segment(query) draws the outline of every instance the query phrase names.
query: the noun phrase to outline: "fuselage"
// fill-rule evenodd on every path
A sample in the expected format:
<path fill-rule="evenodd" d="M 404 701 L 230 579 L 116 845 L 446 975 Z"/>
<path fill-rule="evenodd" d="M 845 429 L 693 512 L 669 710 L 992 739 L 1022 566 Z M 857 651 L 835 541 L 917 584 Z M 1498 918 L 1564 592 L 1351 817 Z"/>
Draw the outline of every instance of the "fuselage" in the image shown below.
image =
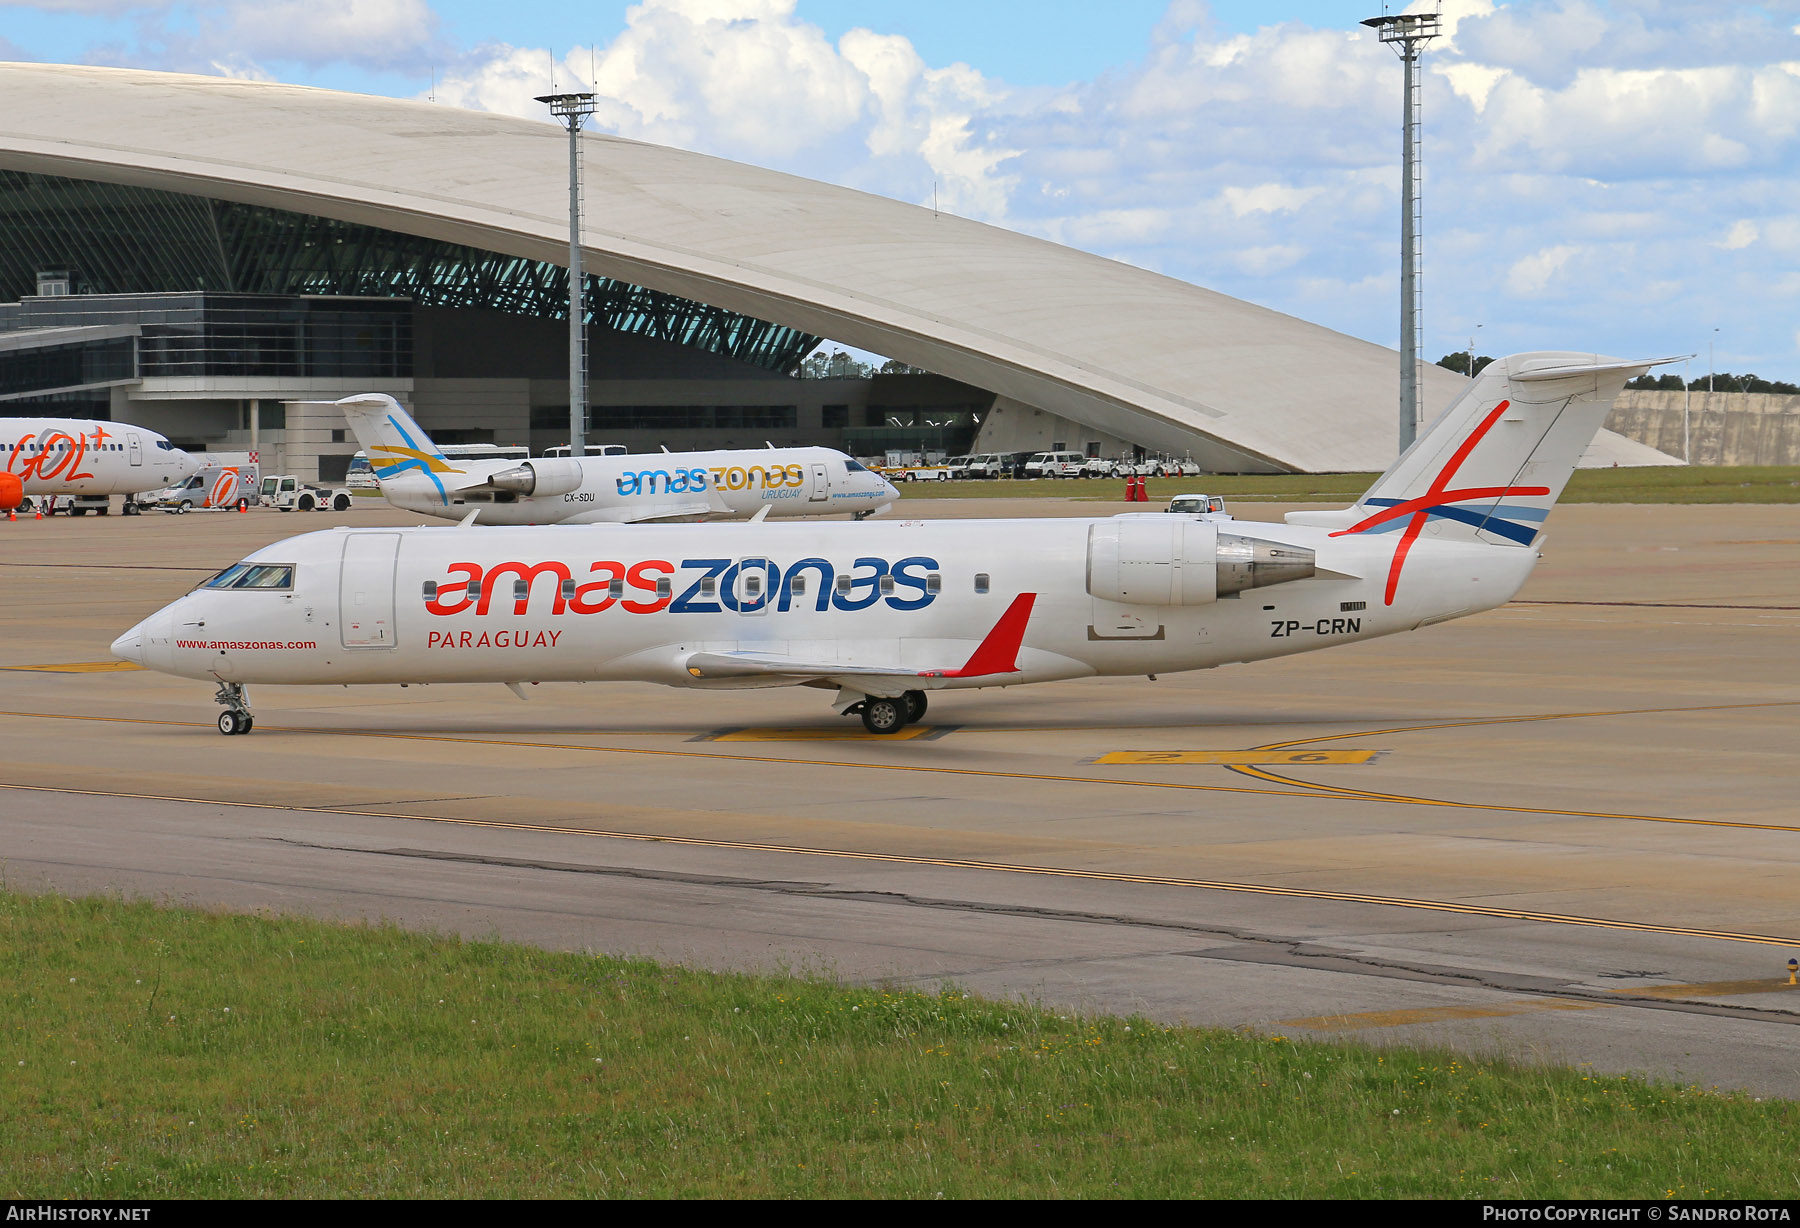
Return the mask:
<path fill-rule="evenodd" d="M 873 513 L 889 506 L 899 495 L 891 484 L 841 452 L 820 447 L 607 456 L 547 460 L 451 461 L 442 473 L 416 464 L 381 480 L 383 493 L 396 507 L 457 521 L 477 509 L 481 525 L 595 524 L 649 520 L 744 519 L 767 507 L 769 518 Z M 469 485 L 472 479 L 491 479 L 529 467 L 531 492 Z"/>
<path fill-rule="evenodd" d="M 93 495 L 129 494 L 166 488 L 198 470 L 200 462 L 156 432 L 129 424 L 58 418 L 0 418 L 0 459 L 4 460 L 3 472 L 18 478 L 24 495 Z"/>
<path fill-rule="evenodd" d="M 1397 545 L 1393 536 L 1334 536 L 1325 528 L 1261 523 L 1215 524 L 1121 530 L 1119 520 L 1033 520 L 333 530 L 286 539 L 250 556 L 243 587 L 199 588 L 122 635 L 113 651 L 165 673 L 237 683 L 328 683 L 641 680 L 684 686 L 740 687 L 832 678 L 831 665 L 924 675 L 921 687 L 994 686 L 1082 676 L 1171 672 L 1285 655 L 1385 635 L 1504 604 L 1524 581 L 1538 557 L 1533 549 L 1424 539 L 1413 544 L 1391 602 L 1384 596 Z M 1306 577 L 1225 593 L 1226 531 L 1309 559 Z M 1003 672 L 953 677 L 1015 599 L 1034 596 L 1015 663 Z M 788 677 L 718 679 L 692 665 L 731 652 L 805 664 Z M 1159 562 L 1141 541 L 1173 541 Z"/>

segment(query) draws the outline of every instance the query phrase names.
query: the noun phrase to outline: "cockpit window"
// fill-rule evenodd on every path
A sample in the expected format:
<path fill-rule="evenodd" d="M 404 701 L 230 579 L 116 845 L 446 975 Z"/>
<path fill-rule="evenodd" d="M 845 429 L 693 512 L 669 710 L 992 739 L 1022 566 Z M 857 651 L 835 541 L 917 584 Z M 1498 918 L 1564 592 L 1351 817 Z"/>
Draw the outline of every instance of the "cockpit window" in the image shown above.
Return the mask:
<path fill-rule="evenodd" d="M 292 590 L 293 565 L 242 562 L 226 569 L 201 586 L 208 589 L 237 589 Z"/>
<path fill-rule="evenodd" d="M 856 460 L 847 458 L 845 467 L 847 472 L 867 472 L 867 469 Z"/>
<path fill-rule="evenodd" d="M 174 451 L 173 445 L 165 439 L 159 439 L 156 442 L 157 449 L 165 451 Z"/>

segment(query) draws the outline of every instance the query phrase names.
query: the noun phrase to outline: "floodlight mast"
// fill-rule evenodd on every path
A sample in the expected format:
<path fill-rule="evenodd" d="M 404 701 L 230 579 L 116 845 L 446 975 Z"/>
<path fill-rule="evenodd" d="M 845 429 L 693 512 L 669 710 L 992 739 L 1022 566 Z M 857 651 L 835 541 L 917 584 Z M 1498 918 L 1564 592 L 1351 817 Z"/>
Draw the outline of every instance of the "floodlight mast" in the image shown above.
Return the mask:
<path fill-rule="evenodd" d="M 1422 299 L 1419 275 L 1421 240 L 1421 167 L 1419 155 L 1419 125 L 1420 103 L 1418 61 L 1423 45 L 1440 33 L 1440 16 L 1436 12 L 1416 14 L 1392 14 L 1363 20 L 1361 24 L 1377 29 L 1382 43 L 1392 46 L 1404 65 L 1401 272 L 1401 328 L 1399 450 L 1403 454 L 1416 438 L 1419 421 L 1418 352 Z"/>
<path fill-rule="evenodd" d="M 587 414 L 587 377 L 584 279 L 580 227 L 581 187 L 580 131 L 585 119 L 595 111 L 594 93 L 564 93 L 538 96 L 536 100 L 547 104 L 554 116 L 565 124 L 569 133 L 570 231 L 569 288 L 569 396 L 570 459 L 578 459 L 586 455 Z"/>

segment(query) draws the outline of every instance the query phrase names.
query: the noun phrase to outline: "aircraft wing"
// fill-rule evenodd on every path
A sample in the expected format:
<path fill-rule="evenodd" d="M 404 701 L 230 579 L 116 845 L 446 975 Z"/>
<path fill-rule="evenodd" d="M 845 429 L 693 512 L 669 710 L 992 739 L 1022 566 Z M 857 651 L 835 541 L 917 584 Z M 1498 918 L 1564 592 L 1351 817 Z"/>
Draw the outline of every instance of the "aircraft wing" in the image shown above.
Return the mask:
<path fill-rule="evenodd" d="M 703 519 L 714 511 L 709 503 L 702 501 L 672 502 L 619 508 L 613 522 L 630 524 L 641 523 L 696 521 Z"/>
<path fill-rule="evenodd" d="M 1017 657 L 1037 594 L 1027 593 L 1017 596 L 982 641 L 962 663 L 946 660 L 941 666 L 921 668 L 918 664 L 856 663 L 816 660 L 758 650 L 691 653 L 683 666 L 694 679 L 713 681 L 754 678 L 810 680 L 890 678 L 897 679 L 969 678 L 1017 672 Z"/>

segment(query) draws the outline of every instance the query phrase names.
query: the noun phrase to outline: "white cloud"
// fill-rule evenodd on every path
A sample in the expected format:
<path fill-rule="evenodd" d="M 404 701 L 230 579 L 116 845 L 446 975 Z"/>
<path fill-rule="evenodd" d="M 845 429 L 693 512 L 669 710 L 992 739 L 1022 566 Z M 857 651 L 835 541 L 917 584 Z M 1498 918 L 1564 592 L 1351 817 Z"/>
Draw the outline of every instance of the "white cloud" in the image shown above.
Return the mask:
<path fill-rule="evenodd" d="M 1541 295 L 1549 288 L 1552 280 L 1560 275 L 1570 260 L 1581 249 L 1570 245 L 1559 245 L 1534 252 L 1514 263 L 1508 273 L 1507 280 L 1509 290 L 1522 297 L 1533 297 Z"/>
<path fill-rule="evenodd" d="M 904 37 L 853 28 L 834 45 L 818 27 L 794 17 L 794 0 L 646 0 L 628 10 L 626 27 L 609 43 L 591 49 L 592 87 L 597 95 L 596 126 L 626 136 L 793 169 L 926 203 L 936 196 L 945 210 L 992 220 L 1004 218 L 1014 183 L 1003 167 L 1014 151 L 990 139 L 981 118 L 1008 103 L 1008 90 L 965 65 L 931 68 Z M 523 115 L 536 113 L 522 84 L 534 65 L 550 62 L 543 52 L 500 45 L 482 49 L 446 77 L 437 94 L 442 101 Z M 572 52 L 559 71 L 585 83 L 591 55 L 585 47 Z"/>
<path fill-rule="evenodd" d="M 1226 187 L 1221 194 L 1224 202 L 1234 215 L 1241 217 L 1253 213 L 1272 213 L 1293 212 L 1319 195 L 1324 190 L 1318 187 L 1297 188 L 1275 183 L 1264 183 L 1251 188 Z"/>
<path fill-rule="evenodd" d="M 371 63 L 403 63 L 412 61 L 433 38 L 437 20 L 426 0 L 252 0 L 223 5 L 224 28 L 208 24 L 206 36 L 240 49 L 252 58 L 293 60 L 315 64 L 342 58 Z"/>
<path fill-rule="evenodd" d="M 268 64 L 299 64 L 315 68 L 339 62 L 381 68 L 421 69 L 445 53 L 439 42 L 438 19 L 427 0 L 15 0 L 16 6 L 128 19 L 131 38 L 92 48 L 90 58 L 101 62 L 258 78 L 272 77 Z"/>
<path fill-rule="evenodd" d="M 1733 224 L 1726 237 L 1717 244 L 1727 250 L 1740 250 L 1756 242 L 1759 236 L 1758 228 L 1753 221 L 1742 219 Z"/>

